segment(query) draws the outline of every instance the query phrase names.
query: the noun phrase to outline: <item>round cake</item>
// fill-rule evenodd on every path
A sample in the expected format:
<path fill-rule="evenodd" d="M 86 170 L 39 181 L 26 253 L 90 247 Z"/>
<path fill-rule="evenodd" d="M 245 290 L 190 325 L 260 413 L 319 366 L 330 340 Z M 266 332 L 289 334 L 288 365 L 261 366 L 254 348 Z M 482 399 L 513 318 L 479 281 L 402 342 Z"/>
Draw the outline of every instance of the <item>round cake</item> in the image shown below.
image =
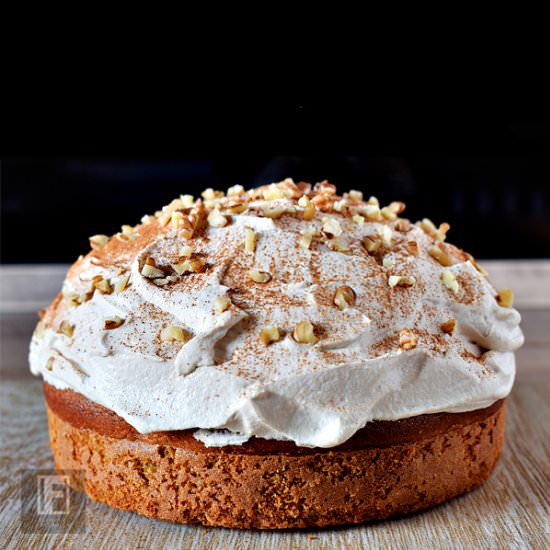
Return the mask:
<path fill-rule="evenodd" d="M 224 192 L 207 189 L 199 199 L 184 194 L 136 226 L 123 226 L 118 234 L 91 236 L 91 251 L 77 260 L 69 270 L 61 292 L 42 314 L 30 345 L 31 372 L 43 376 L 51 446 L 57 469 L 69 472 L 70 485 L 111 506 L 170 521 L 243 528 L 290 528 L 354 523 L 405 514 L 440 503 L 482 484 L 495 466 L 503 444 L 505 403 L 515 376 L 514 351 L 523 344 L 519 313 L 514 309 L 511 289 L 496 291 L 473 256 L 444 241 L 450 225 L 425 219 L 415 224 L 400 216 L 406 206 L 398 201 L 382 207 L 374 196 L 365 201 L 359 190 L 338 195 L 335 186 L 325 181 L 313 185 L 289 179 L 247 191 L 239 185 Z"/>

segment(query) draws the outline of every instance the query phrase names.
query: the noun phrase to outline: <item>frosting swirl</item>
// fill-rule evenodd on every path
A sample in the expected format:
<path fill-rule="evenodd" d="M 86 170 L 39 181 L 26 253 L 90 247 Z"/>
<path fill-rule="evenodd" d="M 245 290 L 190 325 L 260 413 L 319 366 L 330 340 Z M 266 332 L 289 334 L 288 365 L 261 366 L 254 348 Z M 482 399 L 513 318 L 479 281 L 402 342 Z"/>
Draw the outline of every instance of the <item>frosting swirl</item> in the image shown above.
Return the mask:
<path fill-rule="evenodd" d="M 322 184 L 313 189 L 287 181 L 246 192 L 240 188 L 226 196 L 207 190 L 203 202 L 181 197 L 133 229 L 123 225 L 123 231 L 109 239 L 94 238 L 93 250 L 69 269 L 62 294 L 50 305 L 33 336 L 30 353 L 31 370 L 58 388 L 70 388 L 111 409 L 142 433 L 200 427 L 197 437 L 209 444 L 220 445 L 243 441 L 250 436 L 288 440 L 303 446 L 332 447 L 345 441 L 369 421 L 399 419 L 427 413 L 466 411 L 486 407 L 511 392 L 515 371 L 514 351 L 523 343 L 519 312 L 498 302 L 496 292 L 472 257 L 444 241 L 447 226 L 436 227 L 427 220 L 415 225 L 397 217 L 401 202 L 381 210 L 374 198 L 364 203 L 356 192 L 337 197 L 332 185 Z"/>

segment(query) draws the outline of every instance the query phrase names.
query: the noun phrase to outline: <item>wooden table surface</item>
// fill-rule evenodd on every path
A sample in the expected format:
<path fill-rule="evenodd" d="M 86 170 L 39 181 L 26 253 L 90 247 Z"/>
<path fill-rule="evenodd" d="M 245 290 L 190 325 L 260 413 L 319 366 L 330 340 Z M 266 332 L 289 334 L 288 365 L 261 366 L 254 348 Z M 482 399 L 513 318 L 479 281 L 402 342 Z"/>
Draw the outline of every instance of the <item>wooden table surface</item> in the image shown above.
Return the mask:
<path fill-rule="evenodd" d="M 61 266 L 29 267 L 20 266 L 0 267 L 0 548 L 181 548 L 264 549 L 309 548 L 316 549 L 363 548 L 464 549 L 479 548 L 550 549 L 550 261 L 531 262 L 483 262 L 497 287 L 512 286 L 516 294 L 516 305 L 522 314 L 526 345 L 517 353 L 518 375 L 508 406 L 507 439 L 501 460 L 487 483 L 471 493 L 436 508 L 401 519 L 331 529 L 280 531 L 243 531 L 172 524 L 112 509 L 87 499 L 83 500 L 81 532 L 71 533 L 74 526 L 69 523 L 57 534 L 31 533 L 33 527 L 21 520 L 21 473 L 27 470 L 49 470 L 54 466 L 48 445 L 47 428 L 40 381 L 28 374 L 27 357 L 28 341 L 36 319 L 36 309 L 43 306 L 58 289 L 65 268 Z"/>

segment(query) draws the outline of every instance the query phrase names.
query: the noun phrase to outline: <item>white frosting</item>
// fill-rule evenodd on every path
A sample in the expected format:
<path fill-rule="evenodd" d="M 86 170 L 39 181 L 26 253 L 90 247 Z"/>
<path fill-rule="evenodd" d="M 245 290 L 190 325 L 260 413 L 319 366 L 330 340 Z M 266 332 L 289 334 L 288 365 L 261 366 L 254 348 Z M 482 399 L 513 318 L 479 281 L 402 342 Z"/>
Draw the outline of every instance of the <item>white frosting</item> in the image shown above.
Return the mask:
<path fill-rule="evenodd" d="M 400 419 L 428 413 L 467 411 L 487 407 L 510 392 L 515 374 L 514 352 L 523 342 L 518 311 L 498 306 L 492 285 L 467 261 L 445 268 L 426 253 L 433 240 L 415 225 L 408 233 L 393 232 L 393 245 L 384 267 L 366 254 L 359 244 L 366 235 L 376 235 L 382 223 L 370 222 L 360 225 L 333 213 L 345 229 L 340 240 L 351 247 L 350 255 L 335 251 L 316 239 L 308 250 L 297 244 L 304 226 L 321 226 L 321 214 L 310 223 L 288 215 L 276 220 L 243 214 L 234 216 L 227 227 L 205 229 L 205 234 L 187 242 L 169 227 L 123 260 L 131 272 L 129 287 L 118 295 L 95 293 L 89 301 L 72 308 L 63 299 L 33 337 L 30 354 L 31 370 L 59 389 L 70 388 L 117 413 L 141 433 L 198 428 L 197 438 L 207 445 L 239 444 L 251 436 L 293 441 L 300 446 L 332 447 L 345 441 L 369 421 Z M 157 287 L 139 273 L 145 257 L 154 257 L 160 266 L 172 263 L 182 245 L 190 245 L 210 266 L 204 273 L 185 276 L 167 287 Z M 116 267 L 87 256 L 71 269 L 63 291 L 82 292 L 97 273 L 115 282 L 121 278 Z M 296 323 L 306 319 L 313 323 L 320 338 L 317 344 L 298 344 L 291 335 Z M 187 343 L 161 342 L 158 334 L 165 325 L 178 325 L 194 335 Z M 331 302 L 335 291 L 344 284 L 352 287 L 358 297 L 354 306 L 341 311 Z M 281 341 L 266 346 L 258 339 L 261 328 L 275 324 L 285 333 Z M 399 347 L 399 331 L 410 328 L 418 336 L 417 348 L 406 351 Z M 259 233 L 254 255 L 242 250 L 245 227 L 252 227 Z M 388 275 L 412 275 L 417 283 L 410 288 L 388 287 Z M 245 274 L 251 268 L 269 272 L 273 278 L 269 284 L 254 284 Z M 442 271 L 448 269 L 456 275 L 460 289 L 456 295 L 439 280 Z M 228 295 L 233 305 L 221 314 L 215 310 L 215 298 Z M 125 323 L 113 330 L 104 330 L 104 319 L 118 315 Z M 415 239 L 421 250 L 418 258 L 406 253 L 405 242 Z M 63 319 L 75 327 L 72 339 L 56 330 Z M 442 333 L 441 323 L 455 318 L 457 327 L 452 335 Z"/>

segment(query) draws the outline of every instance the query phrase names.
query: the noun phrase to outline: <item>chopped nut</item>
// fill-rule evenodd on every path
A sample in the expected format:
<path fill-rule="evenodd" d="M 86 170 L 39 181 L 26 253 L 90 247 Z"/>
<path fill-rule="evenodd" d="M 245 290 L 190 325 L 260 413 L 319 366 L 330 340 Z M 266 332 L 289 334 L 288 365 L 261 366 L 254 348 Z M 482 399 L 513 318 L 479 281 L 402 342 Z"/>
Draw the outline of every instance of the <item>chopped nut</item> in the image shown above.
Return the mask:
<path fill-rule="evenodd" d="M 106 235 L 100 234 L 99 234 L 89 237 L 89 239 L 91 246 L 100 249 L 104 247 L 107 243 L 109 241 L 109 237 Z"/>
<path fill-rule="evenodd" d="M 317 231 L 316 231 L 315 227 L 307 227 L 309 228 L 305 228 L 301 231 L 300 244 L 303 248 L 309 249 L 310 246 L 314 236 L 317 235 Z"/>
<path fill-rule="evenodd" d="M 201 196 L 206 200 L 212 201 L 216 199 L 222 198 L 225 194 L 221 191 L 216 191 L 211 188 L 207 188 L 206 190 L 201 193 Z"/>
<path fill-rule="evenodd" d="M 366 250 L 369 254 L 373 254 L 377 252 L 380 248 L 382 244 L 380 240 L 369 236 L 366 236 L 363 242 L 363 245 Z"/>
<path fill-rule="evenodd" d="M 428 249 L 428 254 L 435 259 L 442 265 L 447 267 L 453 265 L 454 262 L 451 256 L 449 256 L 443 247 L 443 243 L 438 243 Z"/>
<path fill-rule="evenodd" d="M 197 258 L 190 258 L 182 261 L 172 266 L 176 272 L 180 275 L 187 273 L 200 273 L 204 272 L 207 266 L 201 259 Z"/>
<path fill-rule="evenodd" d="M 389 276 L 388 283 L 391 288 L 394 288 L 395 286 L 406 287 L 410 287 L 414 285 L 416 281 L 413 276 Z"/>
<path fill-rule="evenodd" d="M 154 266 L 147 263 L 145 263 L 142 268 L 141 270 L 141 274 L 145 277 L 150 279 L 164 277 L 164 272 L 160 269 Z"/>
<path fill-rule="evenodd" d="M 418 222 L 419 227 L 420 227 L 429 235 L 437 241 L 444 241 L 446 237 L 446 234 L 450 228 L 450 225 L 447 223 L 442 223 L 438 229 L 432 221 L 428 218 L 424 218 L 421 222 Z"/>
<path fill-rule="evenodd" d="M 188 209 L 193 208 L 194 204 L 194 197 L 191 195 L 187 194 L 185 195 L 180 195 L 181 204 L 184 209 Z"/>
<path fill-rule="evenodd" d="M 362 216 L 358 214 L 354 215 L 352 217 L 353 222 L 360 226 L 364 225 L 365 221 L 365 218 Z"/>
<path fill-rule="evenodd" d="M 387 269 L 391 269 L 395 264 L 395 260 L 387 257 L 384 257 L 382 263 L 383 267 Z"/>
<path fill-rule="evenodd" d="M 455 275 L 452 271 L 446 270 L 441 273 L 441 280 L 447 288 L 456 294 L 459 289 L 459 285 Z"/>
<path fill-rule="evenodd" d="M 281 217 L 285 212 L 285 207 L 280 205 L 277 205 L 273 206 L 265 206 L 262 208 L 262 212 L 263 216 L 269 218 L 273 219 L 277 219 Z"/>
<path fill-rule="evenodd" d="M 447 334 L 452 334 L 454 331 L 456 324 L 456 320 L 454 319 L 449 319 L 449 320 L 441 324 L 441 331 Z"/>
<path fill-rule="evenodd" d="M 383 217 L 378 204 L 368 203 L 366 205 L 359 208 L 361 214 L 362 214 L 370 220 L 381 221 Z"/>
<path fill-rule="evenodd" d="M 159 213 L 158 218 L 157 216 L 158 221 L 161 226 L 161 227 L 165 227 L 171 220 L 171 213 L 167 212 L 162 212 L 164 213 Z"/>
<path fill-rule="evenodd" d="M 349 197 L 352 201 L 357 202 L 361 202 L 363 199 L 363 194 L 361 191 L 355 190 L 350 190 L 348 194 Z"/>
<path fill-rule="evenodd" d="M 332 238 L 337 237 L 342 234 L 342 229 L 340 224 L 337 219 L 331 218 L 323 218 L 322 223 L 321 231 L 324 236 L 329 239 L 334 239 Z"/>
<path fill-rule="evenodd" d="M 410 229 L 410 224 L 409 220 L 405 219 L 397 219 L 394 224 L 394 228 L 396 231 L 403 232 L 408 232 Z"/>
<path fill-rule="evenodd" d="M 224 295 L 222 296 L 218 296 L 215 300 L 215 309 L 218 313 L 222 313 L 227 310 L 231 306 L 231 302 L 228 296 Z"/>
<path fill-rule="evenodd" d="M 377 227 L 377 232 L 380 236 L 382 240 L 382 243 L 386 246 L 390 246 L 392 241 L 393 232 L 389 226 L 385 225 L 381 225 Z"/>
<path fill-rule="evenodd" d="M 514 298 L 512 289 L 508 288 L 504 288 L 499 291 L 495 297 L 498 304 L 502 307 L 511 308 L 513 305 Z"/>
<path fill-rule="evenodd" d="M 405 203 L 404 203 L 400 201 L 394 201 L 389 204 L 388 208 L 393 212 L 398 215 L 404 211 L 406 207 Z"/>
<path fill-rule="evenodd" d="M 249 227 L 245 227 L 245 251 L 253 254 L 255 251 L 257 236 L 257 234 L 255 230 Z"/>
<path fill-rule="evenodd" d="M 208 224 L 213 227 L 224 227 L 228 222 L 227 217 L 220 213 L 219 209 L 213 209 L 208 216 Z"/>
<path fill-rule="evenodd" d="M 286 179 L 278 183 L 278 187 L 284 191 L 286 197 L 293 199 L 299 198 L 303 193 L 296 183 L 290 178 L 286 178 Z"/>
<path fill-rule="evenodd" d="M 388 207 L 383 207 L 380 212 L 383 218 L 390 221 L 393 221 L 397 219 L 397 214 Z"/>
<path fill-rule="evenodd" d="M 236 185 L 227 189 L 227 193 L 226 193 L 228 197 L 237 196 L 238 196 L 245 193 L 245 188 L 241 185 Z"/>
<path fill-rule="evenodd" d="M 46 366 L 45 366 L 48 371 L 52 371 L 55 362 L 55 358 L 50 356 L 46 363 Z"/>
<path fill-rule="evenodd" d="M 185 342 L 190 339 L 191 336 L 189 332 L 185 330 L 180 327 L 174 325 L 170 325 L 161 330 L 160 335 L 161 341 L 170 342 Z"/>
<path fill-rule="evenodd" d="M 121 226 L 121 231 L 124 236 L 129 237 L 133 237 L 134 239 L 138 235 L 134 235 L 135 231 L 135 228 L 129 225 L 125 225 L 127 224 Z"/>
<path fill-rule="evenodd" d="M 331 250 L 346 254 L 349 254 L 352 250 L 338 238 L 334 238 L 327 241 L 327 247 Z"/>
<path fill-rule="evenodd" d="M 314 333 L 314 328 L 312 324 L 307 320 L 298 323 L 295 328 L 293 332 L 293 336 L 295 340 L 299 343 L 315 344 L 318 340 Z"/>
<path fill-rule="evenodd" d="M 417 338 L 415 334 L 411 330 L 407 329 L 403 329 L 400 333 L 399 338 L 399 344 L 402 349 L 407 350 L 411 350 L 417 346 Z"/>
<path fill-rule="evenodd" d="M 341 310 L 354 306 L 356 301 L 356 294 L 352 288 L 346 285 L 337 289 L 334 296 L 333 303 Z"/>
<path fill-rule="evenodd" d="M 247 272 L 248 277 L 255 282 L 260 283 L 266 283 L 270 281 L 272 277 L 270 273 L 263 271 L 256 270 L 252 269 Z"/>
<path fill-rule="evenodd" d="M 193 252 L 192 248 L 190 246 L 184 245 L 186 246 L 182 246 L 179 251 L 179 256 L 185 258 L 189 258 L 192 256 Z"/>
<path fill-rule="evenodd" d="M 167 285 L 170 281 L 169 282 L 168 278 L 155 278 L 157 279 L 152 279 L 152 281 L 155 285 L 159 286 L 163 286 Z"/>
<path fill-rule="evenodd" d="M 346 202 L 343 198 L 343 200 L 337 201 L 335 201 L 333 205 L 333 209 L 337 212 L 342 213 L 346 210 Z"/>
<path fill-rule="evenodd" d="M 113 288 L 109 282 L 109 281 L 100 276 L 96 276 L 91 280 L 93 281 L 92 286 L 98 290 L 102 294 L 110 294 L 113 292 Z"/>
<path fill-rule="evenodd" d="M 59 332 L 65 335 L 70 338 L 72 338 L 74 333 L 74 330 L 75 326 L 70 324 L 68 321 L 65 320 L 60 323 L 59 330 Z"/>
<path fill-rule="evenodd" d="M 173 211 L 171 214 L 171 224 L 175 229 L 179 229 L 188 225 L 188 220 L 186 215 L 180 211 Z"/>
<path fill-rule="evenodd" d="M 406 248 L 410 255 L 417 256 L 419 255 L 419 247 L 417 242 L 415 241 L 408 241 L 406 244 Z"/>
<path fill-rule="evenodd" d="M 274 342 L 279 341 L 281 337 L 280 332 L 277 326 L 268 326 L 261 330 L 260 335 L 260 339 L 264 345 L 268 346 L 270 344 Z"/>
<path fill-rule="evenodd" d="M 333 195 L 325 194 L 319 194 L 312 197 L 311 201 L 316 208 L 324 212 L 328 212 L 332 210 L 332 206 L 334 201 Z"/>
<path fill-rule="evenodd" d="M 311 202 L 311 201 L 305 194 L 298 200 L 298 205 L 303 208 L 304 208 L 303 219 L 307 221 L 311 220 L 315 217 L 316 209 L 315 204 Z"/>
<path fill-rule="evenodd" d="M 316 183 L 313 190 L 315 192 L 321 194 L 333 195 L 336 194 L 336 186 L 332 184 L 331 184 L 326 180 L 324 180 L 324 181 Z"/>
<path fill-rule="evenodd" d="M 264 189 L 262 193 L 264 200 L 274 200 L 279 199 L 286 198 L 285 192 L 275 184 L 270 184 Z"/>
<path fill-rule="evenodd" d="M 115 318 L 109 318 L 104 320 L 104 330 L 110 330 L 115 329 L 121 326 L 124 322 L 125 321 L 118 316 L 113 317 Z"/>
<path fill-rule="evenodd" d="M 81 299 L 79 294 L 75 293 L 70 293 L 66 295 L 66 297 L 70 305 L 74 307 L 81 305 Z"/>

